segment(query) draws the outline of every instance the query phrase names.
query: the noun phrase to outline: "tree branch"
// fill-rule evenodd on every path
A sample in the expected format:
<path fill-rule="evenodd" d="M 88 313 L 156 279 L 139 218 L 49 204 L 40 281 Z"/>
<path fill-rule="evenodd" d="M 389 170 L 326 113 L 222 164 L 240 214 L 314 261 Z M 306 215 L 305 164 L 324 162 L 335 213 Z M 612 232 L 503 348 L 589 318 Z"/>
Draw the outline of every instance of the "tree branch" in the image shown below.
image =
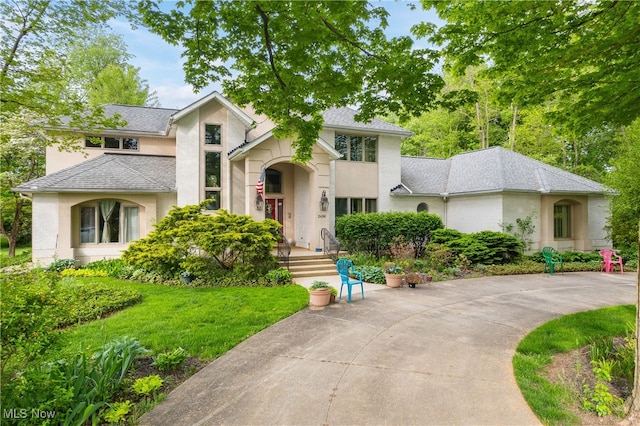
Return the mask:
<path fill-rule="evenodd" d="M 262 24 L 269 61 L 271 68 L 280 85 L 283 90 L 288 89 L 285 83 L 282 79 L 275 65 L 273 50 L 273 46 L 271 40 L 268 27 L 269 18 L 259 5 L 257 3 L 256 9 L 262 20 Z"/>
<path fill-rule="evenodd" d="M 359 50 L 367 56 L 375 58 L 380 60 L 386 63 L 386 59 L 372 53 L 368 51 L 359 44 L 349 39 L 336 28 L 321 15 L 320 18 L 324 25 L 341 40 L 354 47 Z"/>
<path fill-rule="evenodd" d="M 3 66 L 2 70 L 0 74 L 1 78 L 4 79 L 8 73 L 10 65 L 14 60 L 21 41 L 33 28 L 42 18 L 50 2 L 48 0 L 42 9 L 37 11 L 38 13 L 36 17 L 32 20 L 30 24 L 28 22 L 29 17 L 35 9 L 30 10 L 25 14 L 22 27 L 15 40 L 11 50 Z"/>

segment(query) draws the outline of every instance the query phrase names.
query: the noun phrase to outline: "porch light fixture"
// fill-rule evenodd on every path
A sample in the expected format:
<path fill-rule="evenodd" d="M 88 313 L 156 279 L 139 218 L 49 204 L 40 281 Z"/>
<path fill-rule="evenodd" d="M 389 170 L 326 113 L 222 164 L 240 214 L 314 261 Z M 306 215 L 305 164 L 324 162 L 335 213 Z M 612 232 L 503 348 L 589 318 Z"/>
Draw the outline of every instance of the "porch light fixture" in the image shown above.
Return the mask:
<path fill-rule="evenodd" d="M 326 190 L 323 190 L 322 193 L 320 200 L 320 207 L 321 211 L 328 211 L 329 205 L 329 200 L 326 195 Z"/>
<path fill-rule="evenodd" d="M 264 202 L 262 196 L 259 194 L 256 195 L 255 204 L 256 210 L 261 211 L 263 210 Z"/>

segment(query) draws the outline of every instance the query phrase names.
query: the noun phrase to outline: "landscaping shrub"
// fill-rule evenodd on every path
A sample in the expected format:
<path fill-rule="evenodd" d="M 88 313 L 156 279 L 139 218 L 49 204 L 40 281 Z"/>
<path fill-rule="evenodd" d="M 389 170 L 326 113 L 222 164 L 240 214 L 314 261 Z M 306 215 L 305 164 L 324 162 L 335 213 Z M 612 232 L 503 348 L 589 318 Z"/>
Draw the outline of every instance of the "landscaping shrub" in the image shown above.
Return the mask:
<path fill-rule="evenodd" d="M 404 241 L 412 245 L 415 252 L 415 257 L 421 257 L 424 252 L 425 247 L 430 241 L 432 231 L 443 228 L 442 218 L 434 214 L 423 212 L 418 213 L 406 212 L 385 212 L 383 213 L 373 213 L 346 215 L 339 217 L 336 222 L 336 231 L 342 247 L 353 253 L 357 252 L 375 255 L 379 259 L 389 252 L 394 241 L 397 237 L 402 237 Z"/>
<path fill-rule="evenodd" d="M 268 285 L 282 285 L 291 284 L 293 281 L 293 277 L 292 273 L 288 270 L 284 268 L 278 268 L 269 271 L 265 276 Z"/>
<path fill-rule="evenodd" d="M 472 264 L 476 264 L 480 263 L 485 265 L 510 263 L 520 258 L 522 251 L 522 244 L 516 237 L 501 232 L 489 231 L 482 231 L 474 234 L 462 234 L 459 238 L 447 240 L 444 244 L 458 256 L 465 256 L 468 261 Z M 439 240 L 446 238 L 441 238 L 447 234 L 439 235 Z M 451 236 L 456 234 L 452 232 Z"/>
<path fill-rule="evenodd" d="M 213 215 L 202 213 L 206 203 L 181 208 L 175 207 L 157 224 L 155 229 L 145 238 L 132 242 L 122 257 L 125 263 L 146 271 L 159 273 L 165 280 L 176 279 L 181 272 L 188 271 L 202 281 L 214 283 L 229 280 L 226 272 L 230 271 L 240 279 L 251 279 L 257 276 L 262 276 L 277 265 L 272 253 L 272 247 L 279 237 L 279 223 L 269 219 L 259 222 L 247 215 L 239 215 L 220 210 Z"/>
<path fill-rule="evenodd" d="M 438 229 L 433 231 L 431 237 L 432 235 L 431 242 L 433 244 L 445 244 L 450 241 L 458 239 L 462 237 L 463 233 L 454 229 L 446 228 L 448 229 Z"/>

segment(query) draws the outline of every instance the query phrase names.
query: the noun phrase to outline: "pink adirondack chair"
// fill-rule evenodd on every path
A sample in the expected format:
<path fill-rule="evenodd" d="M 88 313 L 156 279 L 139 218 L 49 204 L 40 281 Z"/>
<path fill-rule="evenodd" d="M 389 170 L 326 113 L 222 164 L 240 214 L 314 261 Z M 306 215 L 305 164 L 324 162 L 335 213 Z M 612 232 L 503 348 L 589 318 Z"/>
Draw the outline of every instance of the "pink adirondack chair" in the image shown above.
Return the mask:
<path fill-rule="evenodd" d="M 599 253 L 603 258 L 601 266 L 601 273 L 604 268 L 606 273 L 613 272 L 615 269 L 615 265 L 619 265 L 621 274 L 623 271 L 623 262 L 622 264 L 623 259 L 619 256 L 612 250 L 600 250 Z"/>

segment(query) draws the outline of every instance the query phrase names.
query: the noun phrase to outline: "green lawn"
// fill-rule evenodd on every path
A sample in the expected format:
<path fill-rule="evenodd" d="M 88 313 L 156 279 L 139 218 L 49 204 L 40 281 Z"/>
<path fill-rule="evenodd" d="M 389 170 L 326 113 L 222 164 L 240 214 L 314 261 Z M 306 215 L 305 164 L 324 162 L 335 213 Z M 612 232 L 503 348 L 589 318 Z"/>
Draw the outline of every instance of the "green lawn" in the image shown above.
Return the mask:
<path fill-rule="evenodd" d="M 609 307 L 565 316 L 547 323 L 529 333 L 519 344 L 513 359 L 515 378 L 528 404 L 541 421 L 547 425 L 558 425 L 577 424 L 579 420 L 565 406 L 573 403 L 575 398 L 567 388 L 550 382 L 542 376 L 543 369 L 552 362 L 554 354 L 567 352 L 587 345 L 596 338 L 624 336 L 628 330 L 628 324 L 635 324 L 635 305 Z"/>
<path fill-rule="evenodd" d="M 133 337 L 155 353 L 182 347 L 192 354 L 206 360 L 216 358 L 248 337 L 307 306 L 309 298 L 308 291 L 297 285 L 274 287 L 195 288 L 136 283 L 105 278 L 74 278 L 86 282 L 101 282 L 116 286 L 126 286 L 134 288 L 144 296 L 142 302 L 106 318 L 66 329 L 61 334 L 57 343 L 48 354 L 48 358 L 57 358 L 81 350 L 89 352 L 116 338 L 126 336 Z"/>

